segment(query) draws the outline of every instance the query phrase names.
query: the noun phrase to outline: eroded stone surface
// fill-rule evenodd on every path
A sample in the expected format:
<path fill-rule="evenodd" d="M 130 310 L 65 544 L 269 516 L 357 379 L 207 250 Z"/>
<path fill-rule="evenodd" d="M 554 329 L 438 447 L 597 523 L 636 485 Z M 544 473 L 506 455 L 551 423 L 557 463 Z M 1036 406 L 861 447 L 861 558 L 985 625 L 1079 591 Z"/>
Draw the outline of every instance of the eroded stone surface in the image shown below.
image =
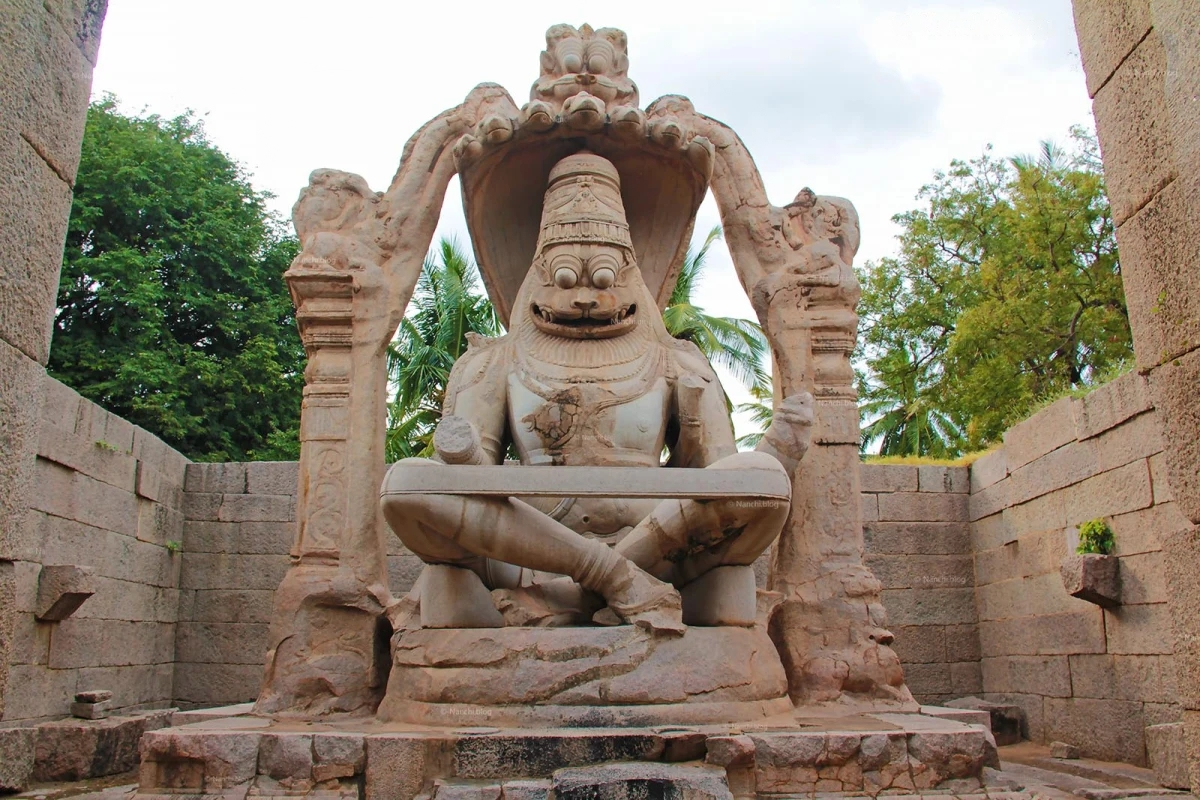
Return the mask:
<path fill-rule="evenodd" d="M 381 720 L 429 721 L 474 718 L 509 724 L 537 724 L 574 719 L 602 724 L 606 720 L 672 721 L 670 705 L 714 704 L 714 713 L 731 713 L 728 706 L 717 712 L 715 704 L 742 704 L 742 713 L 756 719 L 786 709 L 786 681 L 771 641 L 760 627 L 689 628 L 683 637 L 659 637 L 634 626 L 608 628 L 460 630 L 456 631 L 413 630 L 398 634 L 388 696 L 378 712 Z M 547 706 L 547 717 L 540 717 L 529 705 Z"/>

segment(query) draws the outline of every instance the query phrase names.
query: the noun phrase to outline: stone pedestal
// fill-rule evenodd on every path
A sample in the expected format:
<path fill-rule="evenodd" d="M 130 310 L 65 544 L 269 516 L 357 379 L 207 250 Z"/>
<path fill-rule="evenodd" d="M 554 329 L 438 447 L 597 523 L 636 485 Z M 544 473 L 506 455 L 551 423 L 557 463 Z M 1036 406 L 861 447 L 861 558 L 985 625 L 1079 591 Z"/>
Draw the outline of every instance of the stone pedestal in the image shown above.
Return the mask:
<path fill-rule="evenodd" d="M 397 635 L 387 694 L 377 713 L 381 721 L 441 725 L 483 724 L 525 727 L 551 725 L 612 726 L 682 724 L 761 720 L 791 711 L 786 676 L 775 648 L 762 627 L 689 627 L 683 636 L 655 636 L 641 628 L 627 625 L 608 628 L 519 628 L 404 631 Z"/>
<path fill-rule="evenodd" d="M 417 797 L 547 798 L 548 794 L 596 797 L 622 796 L 641 787 L 660 797 L 757 797 L 942 793 L 984 796 L 983 769 L 998 764 L 993 738 L 984 728 L 921 714 L 879 714 L 806 719 L 787 713 L 755 723 L 629 728 L 534 728 L 501 731 L 465 716 L 458 727 L 424 727 L 367 720 L 298 724 L 247 716 L 224 718 L 151 732 L 143 738 L 139 798 L 205 793 L 233 797 L 268 794 L 338 798 L 363 796 L 367 800 L 411 800 Z"/>

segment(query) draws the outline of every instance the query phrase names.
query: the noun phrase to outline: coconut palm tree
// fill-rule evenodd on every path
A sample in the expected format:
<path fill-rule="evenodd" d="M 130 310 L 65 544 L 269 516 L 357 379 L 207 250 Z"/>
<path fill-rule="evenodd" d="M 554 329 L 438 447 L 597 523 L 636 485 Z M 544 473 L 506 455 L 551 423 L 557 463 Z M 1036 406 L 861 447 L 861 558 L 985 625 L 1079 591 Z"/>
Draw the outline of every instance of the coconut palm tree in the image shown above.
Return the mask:
<path fill-rule="evenodd" d="M 466 349 L 468 332 L 494 337 L 503 331 L 493 306 L 481 289 L 477 269 L 456 240 L 443 238 L 436 249 L 427 256 L 409 308 L 388 351 L 388 374 L 396 393 L 390 404 L 386 450 L 388 460 L 432 453 L 432 434 L 440 418 L 447 380 L 453 364 Z"/>
<path fill-rule="evenodd" d="M 879 455 L 903 455 L 945 457 L 956 453 L 962 440 L 962 430 L 950 416 L 938 410 L 941 406 L 924 376 L 925 368 L 906 347 L 892 351 L 872 366 L 887 379 L 874 386 L 860 384 L 860 394 L 863 399 L 859 409 L 862 420 L 874 418 L 861 428 L 862 446 L 864 450 L 876 441 L 880 442 Z"/>
<path fill-rule="evenodd" d="M 663 313 L 664 324 L 673 337 L 693 342 L 712 363 L 726 368 L 752 391 L 766 387 L 766 397 L 770 396 L 770 379 L 764 363 L 767 346 L 765 337 L 758 323 L 746 319 L 711 316 L 693 303 L 693 296 L 703 276 L 710 247 L 721 235 L 722 231 L 719 225 L 712 228 L 699 248 L 689 247 L 667 306 Z"/>
<path fill-rule="evenodd" d="M 736 413 L 746 415 L 750 423 L 756 426 L 757 430 L 743 435 L 737 438 L 736 443 L 740 449 L 753 449 L 758 445 L 773 419 L 773 393 L 769 383 L 762 386 L 754 386 L 750 388 L 753 401 L 739 404 L 734 408 Z"/>

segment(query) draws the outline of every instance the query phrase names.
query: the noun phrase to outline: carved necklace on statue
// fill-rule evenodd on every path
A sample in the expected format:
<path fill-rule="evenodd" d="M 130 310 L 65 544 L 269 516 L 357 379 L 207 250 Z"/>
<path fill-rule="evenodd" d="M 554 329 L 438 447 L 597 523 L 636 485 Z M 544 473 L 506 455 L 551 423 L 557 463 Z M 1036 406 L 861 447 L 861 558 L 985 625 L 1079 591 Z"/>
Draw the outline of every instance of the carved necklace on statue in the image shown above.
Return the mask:
<path fill-rule="evenodd" d="M 604 441 L 593 422 L 604 410 L 631 402 L 645 395 L 670 369 L 666 350 L 655 340 L 653 331 L 640 326 L 625 336 L 602 340 L 575 340 L 547 335 L 530 325 L 520 330 L 516 342 L 516 376 L 523 386 L 547 402 L 521 420 L 541 434 L 547 450 L 554 452 L 582 433 L 588 432 Z"/>

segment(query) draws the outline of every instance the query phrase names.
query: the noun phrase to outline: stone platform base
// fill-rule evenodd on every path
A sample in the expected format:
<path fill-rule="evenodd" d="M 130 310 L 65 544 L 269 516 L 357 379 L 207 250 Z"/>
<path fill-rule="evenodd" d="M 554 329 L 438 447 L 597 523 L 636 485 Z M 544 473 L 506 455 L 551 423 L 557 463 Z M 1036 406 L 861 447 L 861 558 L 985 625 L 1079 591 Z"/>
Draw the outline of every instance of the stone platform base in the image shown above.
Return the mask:
<path fill-rule="evenodd" d="M 139 798 L 203 794 L 237 800 L 258 795 L 305 796 L 314 798 L 384 800 L 549 800 L 654 797 L 698 800 L 789 796 L 908 794 L 985 794 L 981 779 L 984 767 L 999 765 L 992 737 L 985 728 L 930 714 L 861 714 L 844 717 L 809 717 L 797 712 L 755 724 L 603 729 L 502 729 L 478 726 L 435 729 L 368 721 L 329 723 L 276 721 L 250 716 L 216 719 L 150 732 L 143 737 Z"/>
<path fill-rule="evenodd" d="M 625 625 L 608 628 L 520 628 L 440 630 L 423 629 L 400 632 L 393 641 L 393 663 L 386 696 L 376 716 L 382 721 L 445 726 L 484 724 L 506 727 L 606 727 L 758 721 L 791 711 L 785 672 L 765 627 L 690 627 L 683 636 L 654 635 L 636 626 Z"/>

